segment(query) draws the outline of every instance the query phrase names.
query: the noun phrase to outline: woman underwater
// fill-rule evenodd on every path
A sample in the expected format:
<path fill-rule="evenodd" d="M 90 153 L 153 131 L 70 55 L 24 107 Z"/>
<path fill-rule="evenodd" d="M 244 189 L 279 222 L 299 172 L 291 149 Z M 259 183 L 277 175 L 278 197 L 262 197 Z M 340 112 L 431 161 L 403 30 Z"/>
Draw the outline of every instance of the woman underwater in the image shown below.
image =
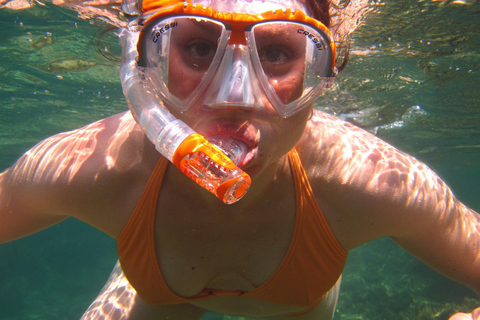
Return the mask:
<path fill-rule="evenodd" d="M 109 313 L 108 300 L 125 305 L 124 314 L 110 314 L 108 319 L 199 319 L 206 311 L 264 319 L 332 319 L 348 251 L 371 240 L 387 236 L 431 267 L 480 293 L 480 232 L 479 215 L 458 201 L 443 181 L 425 165 L 359 128 L 313 108 L 314 100 L 334 80 L 336 53 L 330 30 L 329 3 L 324 1 L 193 1 L 188 4 L 174 0 L 146 1 L 135 7 L 141 15 L 120 33 L 123 45 L 122 83 L 131 111 L 104 119 L 77 130 L 56 135 L 39 143 L 0 176 L 0 243 L 11 241 L 43 229 L 72 216 L 83 221 L 117 239 L 119 262 L 104 290 L 85 315 L 83 319 L 101 319 Z M 214 171 L 212 180 L 226 172 L 228 187 L 202 182 L 207 170 Z M 168 160 L 208 188 L 210 193 L 192 182 Z M 233 158 L 235 164 L 224 158 L 203 137 Z M 220 171 L 201 165 L 216 161 Z"/>

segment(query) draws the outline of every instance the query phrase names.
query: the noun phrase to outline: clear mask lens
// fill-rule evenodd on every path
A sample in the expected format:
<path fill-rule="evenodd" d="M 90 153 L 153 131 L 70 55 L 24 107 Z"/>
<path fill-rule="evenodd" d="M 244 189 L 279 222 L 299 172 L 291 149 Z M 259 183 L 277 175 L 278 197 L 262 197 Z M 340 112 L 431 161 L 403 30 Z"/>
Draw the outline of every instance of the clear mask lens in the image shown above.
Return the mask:
<path fill-rule="evenodd" d="M 139 65 L 144 67 L 145 73 L 165 102 L 181 111 L 188 109 L 201 98 L 204 104 L 212 108 L 226 104 L 233 104 L 244 107 L 262 108 L 266 98 L 282 116 L 287 117 L 295 113 L 317 97 L 322 89 L 332 81 L 332 50 L 327 36 L 310 25 L 289 21 L 269 21 L 253 24 L 245 29 L 246 44 L 229 44 L 229 39 L 232 35 L 231 27 L 217 20 L 198 16 L 174 16 L 157 20 L 147 25 L 143 35 Z"/>
<path fill-rule="evenodd" d="M 332 75 L 332 51 L 328 39 L 318 30 L 308 25 L 294 22 L 273 21 L 256 24 L 252 27 L 253 40 L 248 41 L 258 58 L 253 60 L 257 65 L 257 69 L 262 69 L 263 75 L 262 79 L 265 87 L 267 88 L 266 93 L 279 113 L 283 116 L 290 116 L 305 106 L 308 102 L 317 97 Z"/>

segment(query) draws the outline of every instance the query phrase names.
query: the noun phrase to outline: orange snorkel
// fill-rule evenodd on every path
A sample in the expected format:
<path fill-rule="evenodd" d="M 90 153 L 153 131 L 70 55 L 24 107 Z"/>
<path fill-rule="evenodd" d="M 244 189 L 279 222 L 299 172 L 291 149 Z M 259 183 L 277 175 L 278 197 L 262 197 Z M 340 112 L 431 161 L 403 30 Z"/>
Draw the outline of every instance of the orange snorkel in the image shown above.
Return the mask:
<path fill-rule="evenodd" d="M 244 196 L 252 183 L 250 177 L 235 164 L 224 152 L 197 133 L 180 120 L 176 119 L 156 96 L 137 65 L 137 46 L 140 29 L 132 22 L 120 33 L 120 42 L 122 46 L 122 63 L 120 72 L 123 91 L 131 111 L 139 125 L 161 154 L 171 161 L 185 174 L 204 188 L 214 194 L 226 204 L 234 203 Z M 123 7 L 129 13 L 134 13 L 135 6 L 127 2 Z M 235 153 L 237 151 L 228 150 L 227 152 Z M 162 1 L 171 3 L 176 1 Z"/>

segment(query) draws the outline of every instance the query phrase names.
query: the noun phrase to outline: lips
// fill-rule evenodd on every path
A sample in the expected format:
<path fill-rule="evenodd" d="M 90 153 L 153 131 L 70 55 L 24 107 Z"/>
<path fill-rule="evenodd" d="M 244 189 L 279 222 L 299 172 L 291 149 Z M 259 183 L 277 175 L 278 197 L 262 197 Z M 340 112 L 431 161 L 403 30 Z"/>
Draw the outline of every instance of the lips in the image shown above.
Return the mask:
<path fill-rule="evenodd" d="M 260 134 L 259 130 L 246 120 L 241 123 L 222 121 L 221 122 L 209 123 L 208 126 L 204 123 L 199 131 L 201 133 L 206 133 L 203 135 L 207 138 L 214 136 L 225 136 L 233 138 L 231 141 L 240 141 L 246 146 L 247 150 L 240 161 L 237 165 L 242 168 L 246 167 L 255 157 L 257 153 Z"/>
<path fill-rule="evenodd" d="M 252 147 L 258 144 L 258 130 L 249 123 L 244 121 L 243 123 L 224 122 L 222 121 L 214 124 L 205 130 L 207 136 L 211 136 L 217 134 L 221 134 L 234 137 L 235 138 L 241 140 L 249 146 L 247 147 Z"/>

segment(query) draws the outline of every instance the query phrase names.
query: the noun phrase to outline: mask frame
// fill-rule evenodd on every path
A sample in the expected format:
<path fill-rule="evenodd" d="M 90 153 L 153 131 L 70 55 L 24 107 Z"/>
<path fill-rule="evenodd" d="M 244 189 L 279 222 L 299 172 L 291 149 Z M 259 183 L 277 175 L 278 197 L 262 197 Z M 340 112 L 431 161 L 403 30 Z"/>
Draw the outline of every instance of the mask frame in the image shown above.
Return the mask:
<path fill-rule="evenodd" d="M 148 10 L 139 23 L 142 27 L 137 45 L 138 55 L 138 66 L 147 70 L 149 63 L 147 55 L 148 49 L 148 38 L 152 36 L 151 31 L 159 22 L 170 18 L 186 16 L 201 19 L 212 20 L 224 25 L 226 30 L 219 40 L 219 52 L 212 64 L 212 70 L 207 72 L 202 81 L 192 92 L 188 98 L 181 100 L 169 92 L 164 82 L 157 79 L 158 94 L 171 105 L 181 112 L 187 111 L 202 94 L 205 88 L 215 77 L 217 67 L 221 66 L 223 55 L 232 46 L 247 46 L 246 52 L 250 52 L 250 62 L 254 67 L 254 72 L 250 72 L 249 78 L 255 84 L 250 86 L 257 92 L 255 97 L 248 93 L 250 104 L 253 108 L 261 109 L 263 103 L 261 95 L 266 96 L 279 114 L 286 118 L 296 113 L 317 99 L 325 88 L 332 87 L 336 74 L 335 62 L 336 54 L 336 49 L 332 34 L 326 26 L 299 10 L 292 11 L 292 9 L 269 11 L 258 14 L 219 12 L 211 8 L 197 4 L 178 2 L 173 5 L 156 11 L 151 7 L 143 8 Z M 311 41 L 313 46 L 321 46 L 327 61 L 326 66 L 316 76 L 319 82 L 307 90 L 305 84 L 300 98 L 291 102 L 283 103 L 263 72 L 258 56 L 254 56 L 257 52 L 253 38 L 250 31 L 254 26 L 271 22 L 292 22 L 306 27 L 297 31 L 303 31 L 306 41 Z M 305 28 L 312 28 L 319 33 L 307 32 Z M 261 83 L 262 93 L 258 92 L 257 82 Z M 241 83 L 248 83 L 242 79 Z M 216 101 L 223 101 L 218 97 Z M 158 73 L 152 77 L 158 77 Z M 223 82 L 217 80 L 217 84 Z M 241 105 L 242 101 L 236 101 Z"/>

